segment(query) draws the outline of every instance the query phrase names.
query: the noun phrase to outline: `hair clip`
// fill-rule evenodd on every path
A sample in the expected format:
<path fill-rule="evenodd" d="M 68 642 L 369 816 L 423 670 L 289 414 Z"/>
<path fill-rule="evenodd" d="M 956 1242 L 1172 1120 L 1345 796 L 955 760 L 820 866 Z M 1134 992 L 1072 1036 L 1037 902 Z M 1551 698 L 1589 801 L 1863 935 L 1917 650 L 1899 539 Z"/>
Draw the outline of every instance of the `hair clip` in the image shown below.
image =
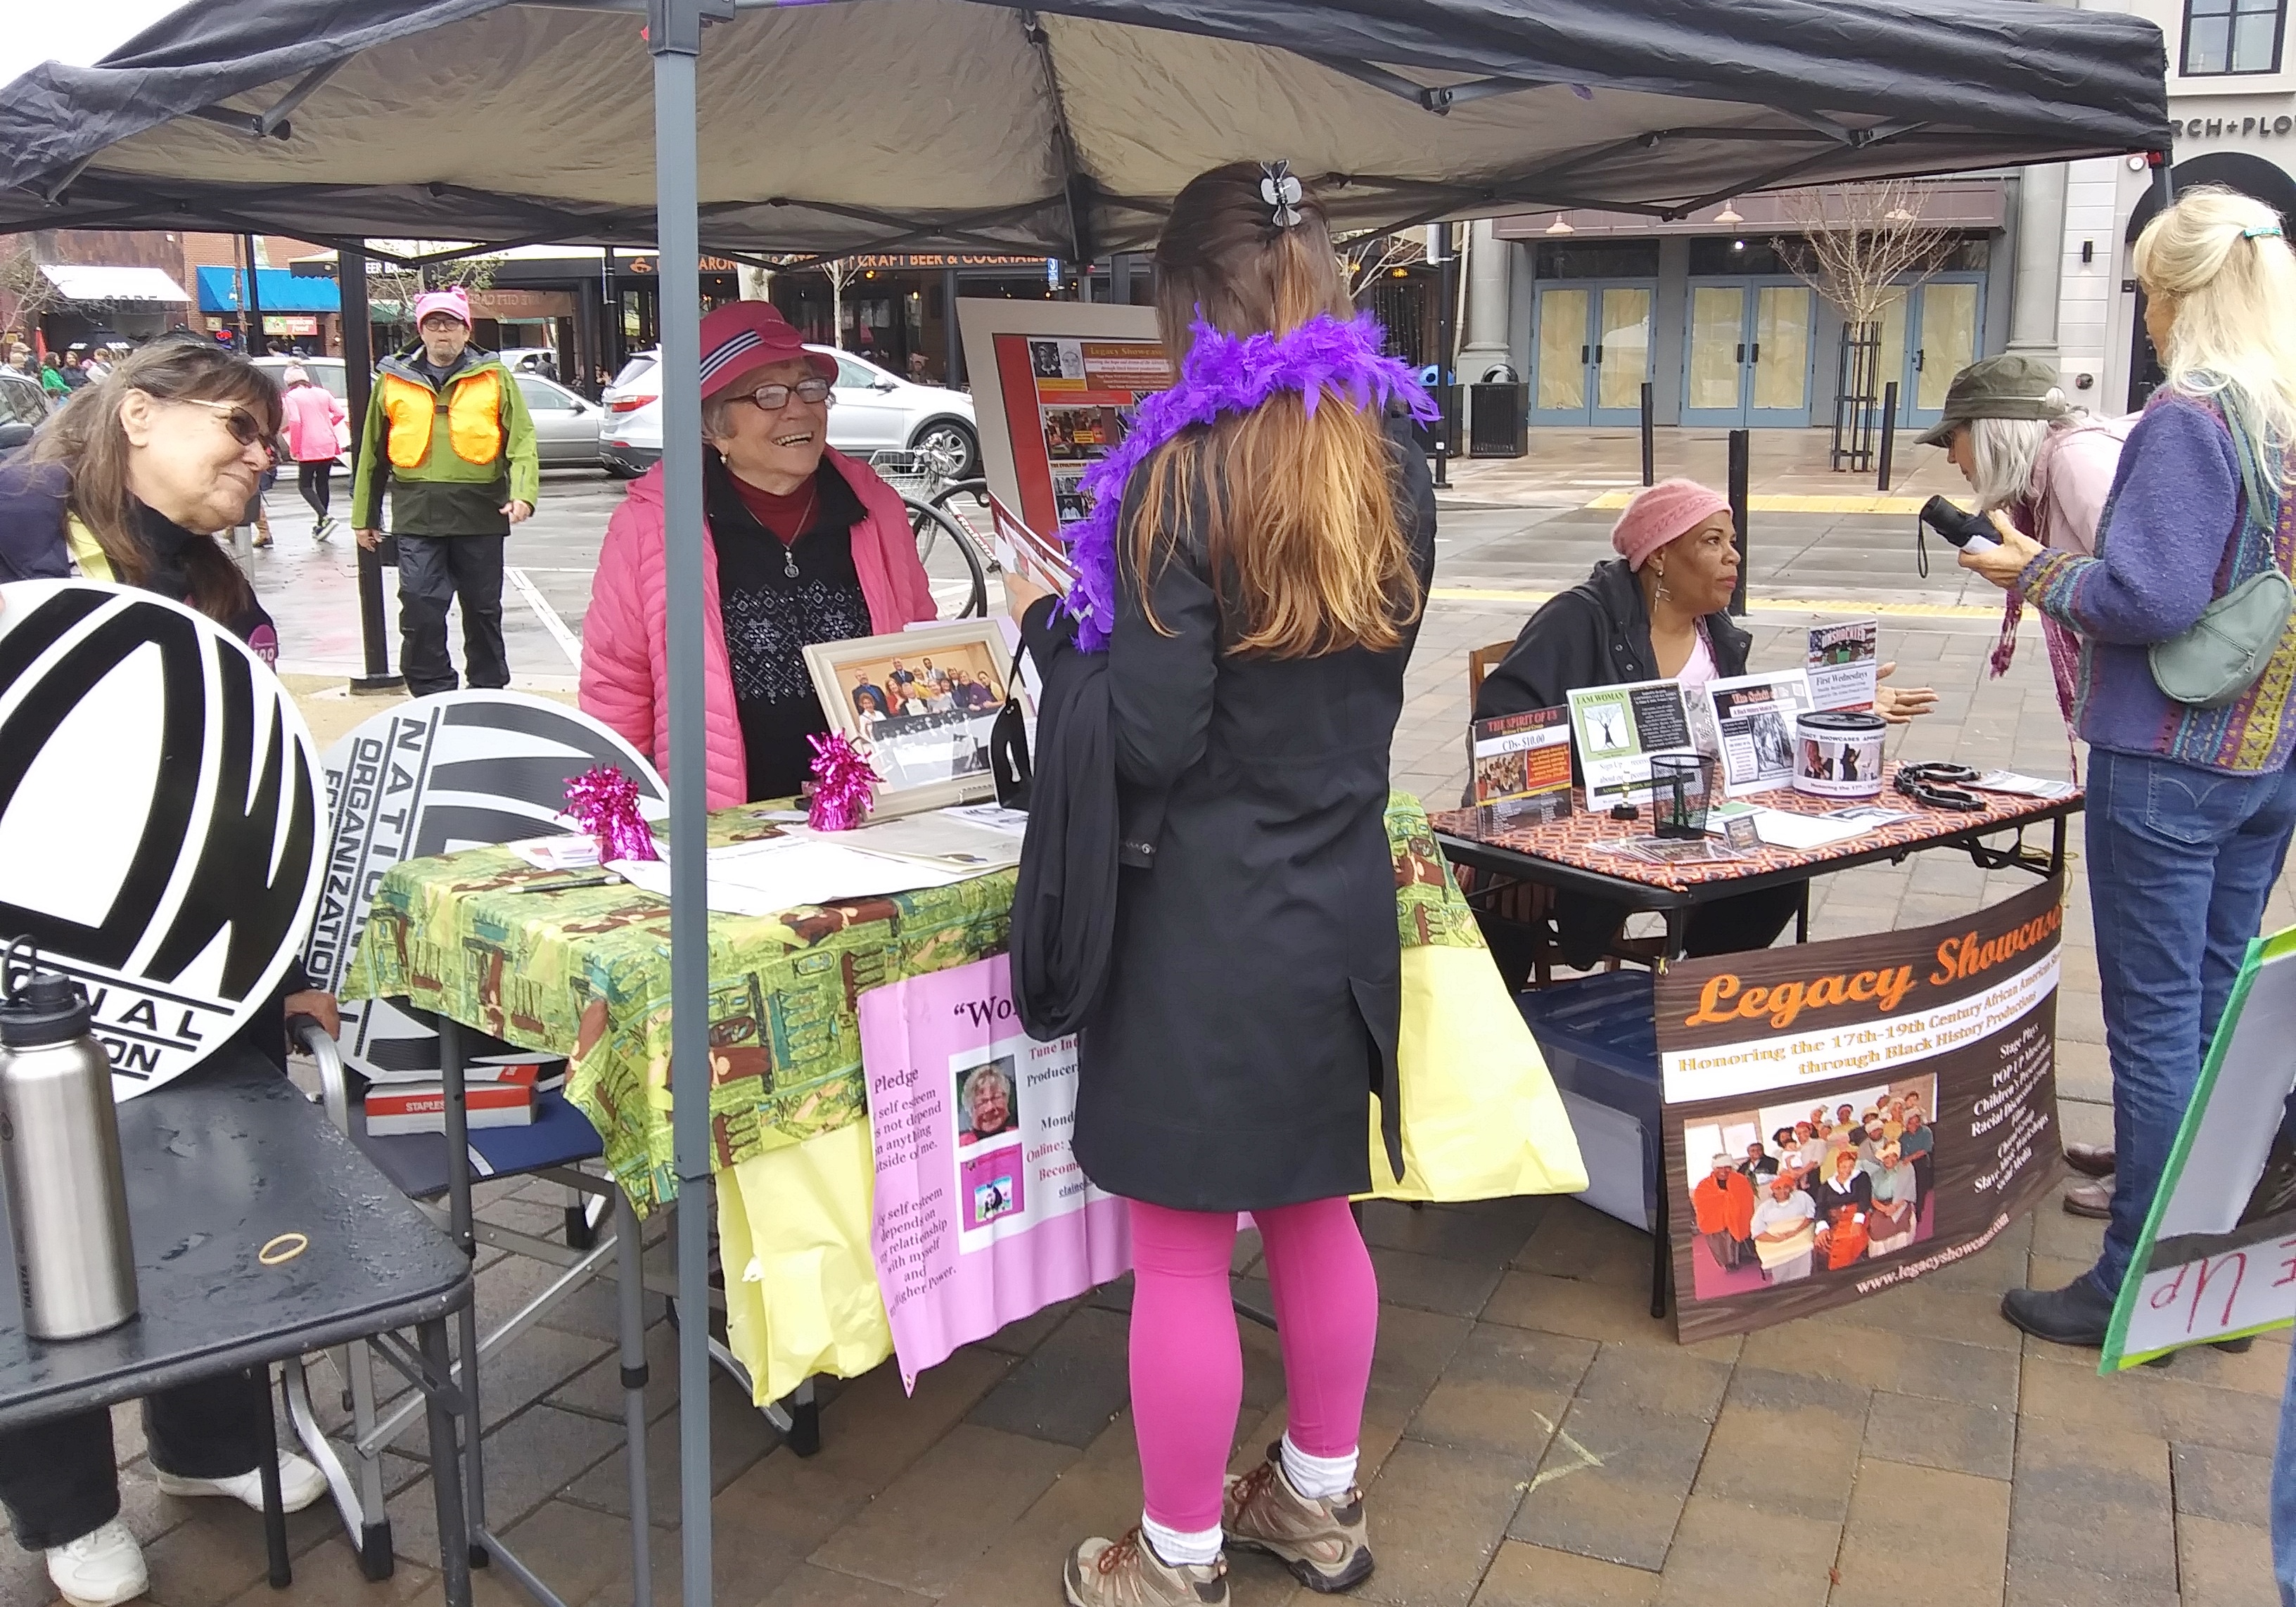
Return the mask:
<path fill-rule="evenodd" d="M 2278 238 L 2283 236 L 2283 229 L 2276 225 L 2262 226 L 2243 228 L 2242 232 L 2243 238 L 2251 239 L 2269 238 Z"/>
<path fill-rule="evenodd" d="M 1303 198 L 1303 188 L 1300 180 L 1290 174 L 1288 160 L 1279 160 L 1272 164 L 1261 163 L 1263 176 L 1259 187 L 1262 199 L 1272 209 L 1272 222 L 1275 228 L 1284 229 L 1297 225 L 1303 217 L 1298 209 Z"/>

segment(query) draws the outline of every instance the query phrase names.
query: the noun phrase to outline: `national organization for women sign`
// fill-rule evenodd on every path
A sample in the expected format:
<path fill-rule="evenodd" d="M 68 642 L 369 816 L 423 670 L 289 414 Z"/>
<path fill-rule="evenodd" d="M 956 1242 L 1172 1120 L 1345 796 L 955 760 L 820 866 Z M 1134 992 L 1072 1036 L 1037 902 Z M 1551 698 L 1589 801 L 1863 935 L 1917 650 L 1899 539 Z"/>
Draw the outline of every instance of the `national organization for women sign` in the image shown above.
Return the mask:
<path fill-rule="evenodd" d="M 2062 907 L 2062 878 L 2054 878 L 1960 922 L 1682 963 L 1658 978 L 1654 996 L 1665 1100 L 1666 1178 L 1680 1338 L 1686 1342 L 1751 1330 L 1881 1291 L 1982 1249 L 2054 1185 L 2063 1173 L 2054 1080 L 2054 1018 Z"/>
<path fill-rule="evenodd" d="M 85 581 L 25 581 L 0 587 L 0 943 L 30 939 L 43 964 L 78 979 L 94 1004 L 94 1035 L 111 1056 L 115 1097 L 127 1099 L 177 1078 L 221 1046 L 261 1010 L 275 1010 L 276 991 L 309 923 L 319 888 L 318 758 L 306 725 L 277 679 L 243 643 L 193 611 L 150 593 Z"/>

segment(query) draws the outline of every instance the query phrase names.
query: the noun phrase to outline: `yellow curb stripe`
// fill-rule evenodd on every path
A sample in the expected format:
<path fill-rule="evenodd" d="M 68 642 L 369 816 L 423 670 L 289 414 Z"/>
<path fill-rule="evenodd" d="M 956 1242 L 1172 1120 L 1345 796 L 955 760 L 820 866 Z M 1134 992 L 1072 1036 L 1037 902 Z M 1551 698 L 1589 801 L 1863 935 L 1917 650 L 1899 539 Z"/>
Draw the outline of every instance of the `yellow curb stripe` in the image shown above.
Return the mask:
<path fill-rule="evenodd" d="M 1979 605 L 1887 602 L 1845 598 L 1834 599 L 1758 598 L 1750 604 L 1751 613 L 1803 612 L 1862 615 L 1998 619 L 2000 610 Z M 1532 608 L 1550 599 L 1552 593 L 1529 590 L 1437 586 L 1430 589 L 1430 600 L 1513 603 Z"/>
<path fill-rule="evenodd" d="M 1757 494 L 1749 497 L 1749 512 L 1853 513 L 1918 513 L 1927 498 L 1910 495 L 1873 494 Z M 1603 494 L 1583 504 L 1586 510 L 1623 510 L 1635 493 L 1630 491 L 1613 491 Z"/>

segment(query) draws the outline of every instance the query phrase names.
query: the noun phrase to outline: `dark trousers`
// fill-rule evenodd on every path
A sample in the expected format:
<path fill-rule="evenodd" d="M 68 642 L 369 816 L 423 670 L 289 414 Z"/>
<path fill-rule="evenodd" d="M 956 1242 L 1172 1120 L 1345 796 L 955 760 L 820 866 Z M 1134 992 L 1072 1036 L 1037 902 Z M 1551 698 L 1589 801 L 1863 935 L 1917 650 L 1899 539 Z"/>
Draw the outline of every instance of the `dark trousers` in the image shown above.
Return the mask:
<path fill-rule="evenodd" d="M 119 1501 L 110 1410 L 101 1407 L 0 1433 L 0 1505 L 5 1506 L 18 1542 L 29 1551 L 65 1545 L 118 1516 Z M 154 1468 L 184 1477 L 211 1479 L 245 1474 L 258 1467 L 266 1450 L 263 1414 L 268 1368 L 224 1374 L 154 1394 L 142 1402 L 147 1448 Z"/>
<path fill-rule="evenodd" d="M 331 496 L 331 476 L 334 459 L 323 462 L 298 462 L 298 490 L 319 521 L 328 518 Z"/>
<path fill-rule="evenodd" d="M 446 622 L 449 603 L 459 603 L 463 618 L 465 672 L 472 688 L 504 688 L 510 684 L 501 617 L 506 537 L 471 535 L 433 537 L 397 534 L 402 638 L 401 668 L 409 693 L 417 696 L 457 689 L 456 671 L 447 655 Z"/>
<path fill-rule="evenodd" d="M 1628 918 L 1627 907 L 1600 899 L 1565 895 L 1556 900 L 1554 914 L 1541 931 L 1495 915 L 1478 915 L 1486 940 L 1503 978 L 1512 991 L 1519 991 L 1528 983 L 1536 948 L 1542 940 L 1558 945 L 1563 964 L 1574 970 L 1589 970 L 1597 965 Z M 1684 955 L 1693 959 L 1772 947 L 1798 913 L 1804 884 L 1790 883 L 1701 904 L 1691 911 L 1684 934 Z"/>

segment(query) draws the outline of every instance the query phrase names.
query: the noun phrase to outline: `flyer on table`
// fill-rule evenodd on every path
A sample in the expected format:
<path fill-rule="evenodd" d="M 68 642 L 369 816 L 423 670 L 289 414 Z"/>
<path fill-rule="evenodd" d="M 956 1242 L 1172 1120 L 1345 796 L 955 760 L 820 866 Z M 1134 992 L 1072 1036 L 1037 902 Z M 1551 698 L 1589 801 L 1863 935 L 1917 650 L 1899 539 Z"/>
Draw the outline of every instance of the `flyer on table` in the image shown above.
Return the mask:
<path fill-rule="evenodd" d="M 1865 710 L 1874 705 L 1878 684 L 1878 619 L 1868 619 L 1810 627 L 1808 631 L 1806 661 L 1816 708 L 1825 710 Z"/>
<path fill-rule="evenodd" d="M 1708 734 L 1721 766 L 1725 791 L 1733 798 L 1792 786 L 1796 750 L 1796 721 L 1802 711 L 1815 706 L 1809 676 L 1801 669 L 1718 679 L 1702 688 L 1702 709 L 1710 725 Z"/>
<path fill-rule="evenodd" d="M 1513 713 L 1472 723 L 1470 734 L 1473 802 L 1489 811 L 1497 824 L 1511 825 L 1557 820 L 1571 812 L 1570 734 L 1568 707 L 1560 706 Z"/>
<path fill-rule="evenodd" d="M 2251 941 L 2122 1286 L 2103 1350 L 2101 1370 L 2108 1373 L 2188 1346 L 2250 1335 L 2296 1321 L 2296 1123 L 2290 1119 L 2289 1100 L 2296 1071 L 2285 1047 L 2296 1034 L 2296 928 Z"/>
<path fill-rule="evenodd" d="M 1679 1339 L 1685 1343 L 1756 1329 L 1875 1294 L 1981 1250 L 2052 1191 L 2063 1174 L 2054 1088 L 2054 1028 L 2063 887 L 2061 875 L 1963 919 L 1925 927 L 1679 963 L 1655 980 L 1654 1005 L 1665 1101 L 1663 1136 Z"/>
<path fill-rule="evenodd" d="M 1648 793 L 1651 783 L 1651 758 L 1662 754 L 1693 754 L 1697 751 L 1681 687 L 1675 680 L 1658 680 L 1570 691 L 1568 696 L 1572 736 L 1578 751 L 1589 808 L 1605 808 Z"/>
<path fill-rule="evenodd" d="M 876 1171 L 871 1245 L 905 1385 L 962 1345 L 1120 1275 L 1131 1265 L 1123 1202 L 1090 1185 L 1070 1152 L 1076 1100 L 1076 1038 L 1043 1045 L 1025 1036 L 1012 999 L 1008 957 L 1001 955 L 865 991 L 857 1004 Z"/>

